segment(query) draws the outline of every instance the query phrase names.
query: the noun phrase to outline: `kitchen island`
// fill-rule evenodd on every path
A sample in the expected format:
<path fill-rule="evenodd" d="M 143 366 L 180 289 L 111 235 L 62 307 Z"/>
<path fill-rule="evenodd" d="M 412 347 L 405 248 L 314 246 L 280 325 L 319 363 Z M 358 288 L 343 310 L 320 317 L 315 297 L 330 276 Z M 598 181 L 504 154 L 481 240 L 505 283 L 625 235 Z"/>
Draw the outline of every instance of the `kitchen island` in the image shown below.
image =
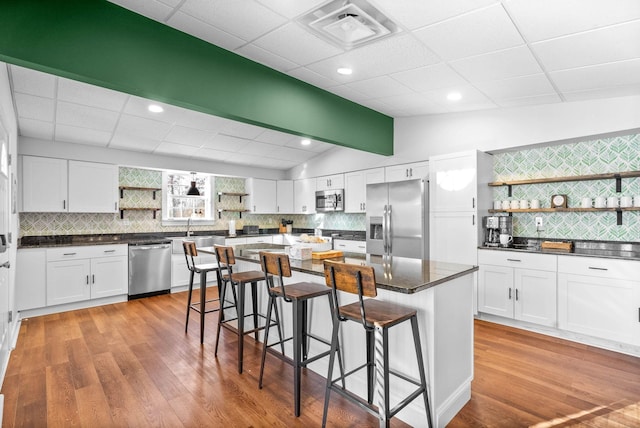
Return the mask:
<path fill-rule="evenodd" d="M 473 373 L 473 287 L 475 266 L 396 257 L 385 257 L 346 253 L 343 257 L 331 259 L 351 263 L 374 266 L 379 299 L 415 308 L 417 311 L 434 423 L 439 427 L 443 427 L 454 417 L 470 398 Z M 395 369 L 417 379 L 417 366 L 414 355 L 410 326 L 400 325 L 390 331 L 390 364 Z M 346 370 L 353 369 L 364 361 L 365 344 L 361 326 L 354 323 L 345 323 L 342 327 L 341 341 Z M 293 275 L 285 284 L 302 281 L 324 283 L 323 260 L 297 260 L 291 259 Z M 329 338 L 331 334 L 331 321 L 328 303 L 323 299 L 315 299 L 309 307 L 310 331 L 319 336 Z M 280 246 L 255 248 L 239 245 L 235 250 L 239 270 L 256 270 L 259 250 L 284 251 Z M 398 414 L 398 418 L 413 426 L 427 426 L 423 403 L 419 400 L 415 400 Z M 391 407 L 415 388 L 407 383 L 395 379 L 391 385 Z M 366 398 L 366 380 L 363 371 L 361 377 L 356 377 L 349 388 Z M 287 337 L 291 335 L 291 309 L 287 307 L 279 309 Z M 327 375 L 328 359 L 324 358 L 309 365 L 310 369 L 324 377 Z M 357 301 L 357 296 L 341 293 L 339 297 L 341 305 Z M 259 306 L 266 308 L 266 287 L 260 287 Z M 327 348 L 312 341 L 310 345 L 310 356 Z M 199 252 L 214 252 L 211 248 L 198 248 Z M 286 348 L 287 354 L 291 356 L 292 348 Z"/>

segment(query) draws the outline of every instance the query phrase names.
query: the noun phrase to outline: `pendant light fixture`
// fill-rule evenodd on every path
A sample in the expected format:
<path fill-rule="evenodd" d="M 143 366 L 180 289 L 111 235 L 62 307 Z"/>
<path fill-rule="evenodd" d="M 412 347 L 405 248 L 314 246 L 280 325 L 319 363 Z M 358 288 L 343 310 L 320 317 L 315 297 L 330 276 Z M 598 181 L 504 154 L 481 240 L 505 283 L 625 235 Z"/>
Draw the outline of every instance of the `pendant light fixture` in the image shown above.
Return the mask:
<path fill-rule="evenodd" d="M 192 178 L 192 180 L 189 188 L 187 192 L 187 195 L 192 196 L 200 196 L 200 193 L 196 186 L 196 172 L 191 172 Z"/>

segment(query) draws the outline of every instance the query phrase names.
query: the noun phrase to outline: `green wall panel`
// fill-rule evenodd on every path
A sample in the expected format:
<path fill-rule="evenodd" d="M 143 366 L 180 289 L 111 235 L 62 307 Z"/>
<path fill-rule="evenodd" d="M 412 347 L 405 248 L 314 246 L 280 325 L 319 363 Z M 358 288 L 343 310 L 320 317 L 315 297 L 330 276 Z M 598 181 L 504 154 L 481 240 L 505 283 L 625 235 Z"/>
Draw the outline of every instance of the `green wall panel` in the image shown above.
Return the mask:
<path fill-rule="evenodd" d="M 0 59 L 15 64 L 194 110 L 340 145 L 385 155 L 393 155 L 393 118 L 374 111 L 271 69 L 103 0 L 0 0 Z"/>

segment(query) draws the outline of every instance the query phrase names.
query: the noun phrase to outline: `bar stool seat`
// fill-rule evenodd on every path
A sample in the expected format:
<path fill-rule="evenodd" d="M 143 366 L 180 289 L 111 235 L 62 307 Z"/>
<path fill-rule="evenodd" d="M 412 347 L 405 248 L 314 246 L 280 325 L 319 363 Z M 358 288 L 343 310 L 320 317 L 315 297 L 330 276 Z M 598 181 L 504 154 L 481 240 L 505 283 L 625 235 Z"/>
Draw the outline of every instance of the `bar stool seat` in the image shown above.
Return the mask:
<path fill-rule="evenodd" d="M 219 311 L 219 317 L 214 355 L 217 357 L 218 348 L 221 328 L 224 327 L 238 336 L 238 372 L 243 373 L 243 363 L 244 335 L 253 333 L 255 341 L 258 341 L 258 331 L 265 329 L 270 322 L 268 320 L 262 327 L 258 323 L 258 319 L 266 319 L 266 317 L 258 312 L 257 283 L 265 280 L 265 274 L 260 271 L 248 271 L 234 272 L 233 268 L 236 263 L 233 247 L 228 246 L 214 245 L 218 266 L 218 272 L 228 271 L 223 275 L 219 275 L 224 286 L 220 298 L 224 302 L 226 285 L 231 283 L 233 292 L 237 286 L 238 288 L 237 294 L 235 299 L 236 317 L 234 318 L 225 319 L 225 315 L 224 310 Z M 246 284 L 251 284 L 252 314 L 245 314 L 245 296 Z M 244 325 L 244 320 L 248 317 L 253 317 L 253 328 L 249 330 L 245 330 Z M 230 323 L 237 320 L 237 327 L 234 328 Z"/>
<path fill-rule="evenodd" d="M 266 328 L 264 338 L 259 379 L 259 388 L 262 389 L 265 362 L 267 350 L 272 351 L 271 354 L 294 367 L 294 412 L 296 417 L 300 415 L 300 400 L 301 368 L 319 359 L 329 355 L 331 342 L 312 334 L 307 329 L 307 311 L 309 301 L 317 297 L 327 296 L 330 310 L 334 310 L 331 301 L 331 290 L 322 284 L 307 282 L 302 282 L 284 285 L 283 277 L 292 277 L 289 257 L 285 254 L 261 252 L 259 254 L 268 289 L 269 299 L 266 318 L 271 320 L 271 312 L 275 312 L 279 337 L 278 341 L 269 345 L 268 341 L 270 328 Z M 282 339 L 282 328 L 276 302 L 280 298 L 292 305 L 293 337 Z M 307 339 L 313 339 L 327 345 L 327 350 L 311 357 L 308 354 Z M 285 355 L 284 342 L 293 340 L 293 359 Z M 272 350 L 271 348 L 280 344 L 281 353 Z M 340 369 L 342 374 L 342 361 L 338 353 Z M 280 286 L 274 285 L 277 277 Z"/>
<path fill-rule="evenodd" d="M 328 261 L 324 261 L 325 282 L 332 290 L 334 303 L 337 307 L 334 311 L 332 341 L 327 380 L 322 426 L 326 426 L 327 415 L 331 392 L 335 391 L 378 417 L 380 427 L 389 427 L 391 418 L 419 396 L 423 397 L 428 426 L 432 426 L 431 414 L 418 326 L 416 309 L 389 302 L 371 299 L 377 295 L 374 267 Z M 355 321 L 363 326 L 366 336 L 366 363 L 350 371 L 346 375 L 342 374 L 336 379 L 332 379 L 335 356 L 339 348 L 338 338 L 340 324 L 346 321 Z M 388 329 L 406 321 L 411 321 L 412 332 L 419 375 L 419 380 L 389 368 L 389 360 Z M 390 408 L 390 399 L 389 386 L 390 374 L 418 387 L 413 392 L 399 402 L 394 408 Z M 363 368 L 367 368 L 367 401 L 344 388 L 345 378 L 358 372 Z M 358 302 L 338 307 L 338 300 L 337 290 L 358 295 Z M 373 402 L 374 378 L 377 398 L 375 406 Z M 335 384 L 342 381 L 342 387 Z"/>
<path fill-rule="evenodd" d="M 190 279 L 188 289 L 188 294 L 185 327 L 185 332 L 187 334 L 190 311 L 193 310 L 200 314 L 200 342 L 203 343 L 204 337 L 205 314 L 215 312 L 220 310 L 220 298 L 206 299 L 206 290 L 207 274 L 210 272 L 216 272 L 218 286 L 222 285 L 219 274 L 219 268 L 216 263 L 200 264 L 196 264 L 194 258 L 198 256 L 197 248 L 194 241 L 185 240 L 183 243 L 183 248 L 186 260 L 187 267 L 190 272 Z M 198 302 L 193 302 L 192 299 L 194 279 L 195 274 L 199 274 L 200 278 L 200 298 Z M 215 307 L 207 309 L 207 305 L 213 302 L 219 302 Z M 235 291 L 234 293 L 234 302 L 235 300 Z"/>

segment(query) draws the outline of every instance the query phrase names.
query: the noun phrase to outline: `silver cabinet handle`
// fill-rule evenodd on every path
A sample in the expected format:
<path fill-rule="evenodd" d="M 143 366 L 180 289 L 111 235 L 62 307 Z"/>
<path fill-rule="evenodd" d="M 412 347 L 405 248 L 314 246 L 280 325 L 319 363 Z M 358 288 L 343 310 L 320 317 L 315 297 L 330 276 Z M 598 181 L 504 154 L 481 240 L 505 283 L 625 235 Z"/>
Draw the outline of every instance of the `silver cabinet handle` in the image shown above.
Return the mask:
<path fill-rule="evenodd" d="M 95 274 L 92 274 L 92 283 L 95 284 Z"/>
<path fill-rule="evenodd" d="M 66 200 L 63 200 L 63 209 L 66 209 Z"/>
<path fill-rule="evenodd" d="M 593 270 L 608 271 L 608 269 L 606 268 L 594 267 L 590 266 L 587 268 Z"/>
<path fill-rule="evenodd" d="M 472 225 L 475 225 L 475 214 L 473 214 L 472 217 Z"/>
<path fill-rule="evenodd" d="M 69 256 L 78 254 L 74 252 L 72 253 L 63 253 L 64 256 Z"/>
<path fill-rule="evenodd" d="M 508 299 L 511 300 L 512 298 L 512 290 L 510 287 L 508 290 Z"/>
<path fill-rule="evenodd" d="M 117 250 L 113 250 L 113 249 L 111 250 L 104 250 L 104 253 L 112 253 L 116 251 Z"/>
<path fill-rule="evenodd" d="M 515 292 L 515 300 L 518 301 L 519 299 L 518 289 L 516 289 Z"/>
<path fill-rule="evenodd" d="M 516 262 L 521 262 L 521 260 L 517 259 L 512 259 L 508 258 L 507 261 Z"/>
<path fill-rule="evenodd" d="M 475 197 L 473 197 L 472 200 L 472 208 L 475 208 Z"/>
<path fill-rule="evenodd" d="M 89 275 L 86 275 L 86 283 L 88 286 L 89 282 Z"/>

